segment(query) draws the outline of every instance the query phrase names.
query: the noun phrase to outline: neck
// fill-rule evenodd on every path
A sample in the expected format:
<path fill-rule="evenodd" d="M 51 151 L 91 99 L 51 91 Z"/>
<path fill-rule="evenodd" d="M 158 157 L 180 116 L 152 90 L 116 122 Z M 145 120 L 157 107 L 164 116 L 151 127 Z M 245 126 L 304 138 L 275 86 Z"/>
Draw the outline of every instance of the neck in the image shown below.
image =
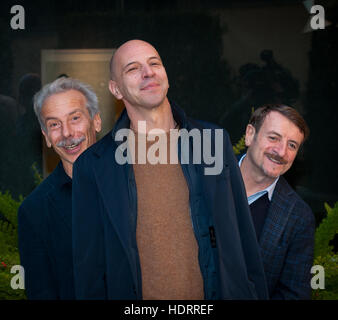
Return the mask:
<path fill-rule="evenodd" d="M 243 179 L 245 186 L 247 197 L 248 197 L 259 191 L 263 190 L 272 184 L 275 179 L 267 176 L 263 174 L 252 164 L 248 158 L 248 155 L 246 155 L 241 164 L 240 168 Z"/>
<path fill-rule="evenodd" d="M 167 132 L 175 128 L 175 123 L 169 102 L 167 98 L 165 98 L 164 102 L 160 105 L 156 107 L 149 109 L 141 107 L 134 107 L 126 105 L 127 112 L 131 123 L 130 126 L 134 131 L 138 131 L 138 121 L 146 121 L 146 131 L 139 131 L 142 133 L 147 133 L 153 129 L 161 129 Z"/>
<path fill-rule="evenodd" d="M 62 164 L 65 172 L 72 180 L 72 174 L 73 164 L 70 163 L 65 161 L 62 161 Z"/>

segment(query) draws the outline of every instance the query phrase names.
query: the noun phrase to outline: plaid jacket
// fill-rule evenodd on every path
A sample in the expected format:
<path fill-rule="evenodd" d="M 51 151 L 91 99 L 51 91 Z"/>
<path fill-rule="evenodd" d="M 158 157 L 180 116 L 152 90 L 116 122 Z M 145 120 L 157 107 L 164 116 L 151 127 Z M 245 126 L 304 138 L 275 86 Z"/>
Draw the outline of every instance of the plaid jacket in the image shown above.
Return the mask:
<path fill-rule="evenodd" d="M 259 242 L 266 276 L 270 299 L 310 299 L 311 293 L 311 289 L 310 285 L 311 275 L 310 270 L 313 263 L 314 239 L 315 223 L 314 216 L 310 208 L 296 193 L 281 175 L 276 186 L 264 225 Z"/>

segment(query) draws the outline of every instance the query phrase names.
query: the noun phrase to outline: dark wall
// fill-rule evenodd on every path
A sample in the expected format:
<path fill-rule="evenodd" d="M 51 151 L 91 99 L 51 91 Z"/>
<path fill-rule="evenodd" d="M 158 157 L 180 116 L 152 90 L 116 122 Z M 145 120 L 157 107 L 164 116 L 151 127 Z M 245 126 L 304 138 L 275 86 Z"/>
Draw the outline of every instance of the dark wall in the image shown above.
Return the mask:
<path fill-rule="evenodd" d="M 175 13 L 165 13 L 154 14 L 149 13 L 137 14 L 86 14 L 81 16 L 73 15 L 66 15 L 60 25 L 59 38 L 59 48 L 116 48 L 124 42 L 131 39 L 142 39 L 150 42 L 157 48 L 166 66 L 170 84 L 169 97 L 178 102 L 191 116 L 203 118 L 212 121 L 217 121 L 225 105 L 230 104 L 232 97 L 229 83 L 230 81 L 225 62 L 221 61 L 222 47 L 221 37 L 222 33 L 217 17 L 211 17 L 207 14 Z M 69 34 L 69 27 L 73 29 Z"/>
<path fill-rule="evenodd" d="M 309 189 L 312 197 L 322 201 L 325 200 L 332 204 L 337 198 L 337 192 L 338 172 L 337 168 L 338 148 L 337 139 L 338 107 L 338 27 L 332 26 L 325 30 L 321 30 L 313 33 L 312 44 L 312 48 L 310 52 L 310 58 L 309 79 L 305 104 L 307 112 L 306 118 L 312 133 L 306 149 L 307 171 L 309 177 L 308 182 Z"/>

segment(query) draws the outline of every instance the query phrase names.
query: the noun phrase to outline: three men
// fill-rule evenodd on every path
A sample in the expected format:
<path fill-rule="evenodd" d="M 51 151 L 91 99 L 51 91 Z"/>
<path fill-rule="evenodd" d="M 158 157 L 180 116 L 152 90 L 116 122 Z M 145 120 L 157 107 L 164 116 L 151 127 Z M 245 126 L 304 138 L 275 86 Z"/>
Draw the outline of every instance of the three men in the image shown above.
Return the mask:
<path fill-rule="evenodd" d="M 162 61 L 157 51 L 149 43 L 138 40 L 131 40 L 119 47 L 111 61 L 111 73 L 110 90 L 115 97 L 123 101 L 126 108 L 111 132 L 80 156 L 74 165 L 73 186 L 73 249 L 75 290 L 76 298 L 83 299 L 262 299 L 267 297 L 264 273 L 254 230 L 239 169 L 233 154 L 228 134 L 214 125 L 188 119 L 183 111 L 167 98 L 168 80 Z M 216 175 L 205 175 L 206 163 L 195 164 L 191 159 L 185 163 L 180 156 L 178 163 L 150 163 L 146 161 L 119 163 L 116 158 L 123 157 L 121 136 L 127 131 L 137 135 L 135 145 L 148 152 L 155 146 L 150 143 L 152 131 L 160 129 L 171 142 L 171 131 L 176 128 L 197 132 L 203 135 L 205 128 L 212 137 L 211 145 L 216 144 L 216 130 L 220 130 L 222 139 L 220 145 L 214 145 L 214 149 L 221 150 L 223 171 Z M 189 140 L 189 150 L 196 153 L 198 143 Z M 148 142 L 142 143 L 142 134 L 147 136 Z M 183 142 L 179 140 L 175 146 L 177 151 Z"/>
<path fill-rule="evenodd" d="M 293 109 L 283 106 L 269 106 L 257 110 L 251 118 L 246 134 L 247 155 L 241 158 L 239 170 L 234 157 L 228 134 L 214 125 L 189 119 L 181 109 L 167 98 L 169 85 L 165 69 L 158 53 L 150 44 L 139 40 L 125 42 L 117 51 L 111 61 L 111 79 L 109 88 L 113 95 L 124 102 L 126 108 L 111 132 L 85 152 L 95 141 L 95 135 L 101 128 L 96 96 L 87 86 L 73 79 L 62 78 L 46 86 L 35 96 L 34 105 L 48 147 L 53 147 L 62 160 L 49 177 L 24 201 L 19 210 L 19 243 L 21 262 L 25 269 L 26 290 L 28 298 L 55 299 L 267 299 L 266 279 L 270 297 L 276 299 L 309 298 L 310 268 L 312 263 L 314 222 L 311 210 L 289 186 L 281 175 L 290 168 L 300 146 L 309 134 L 303 119 Z M 206 175 L 205 170 L 211 163 L 186 161 L 182 146 L 182 137 L 174 142 L 171 133 L 176 129 L 211 136 L 211 146 L 188 138 L 188 153 L 198 155 L 210 147 L 213 153 L 221 156 L 222 170 L 218 174 Z M 171 147 L 159 163 L 149 161 L 145 155 L 158 143 L 152 130 L 160 130 L 178 155 L 179 162 L 167 162 Z M 121 137 L 126 130 L 134 136 L 136 150 L 144 150 L 132 162 L 120 163 L 117 159 L 123 157 Z M 243 182 L 242 173 L 253 219 L 251 219 Z M 222 140 L 216 139 L 220 129 Z M 262 262 L 257 237 L 261 247 Z"/>
<path fill-rule="evenodd" d="M 246 154 L 241 158 L 239 163 L 245 185 L 252 216 L 261 250 L 270 298 L 275 299 L 309 299 L 311 294 L 310 281 L 311 275 L 310 271 L 313 261 L 314 233 L 315 225 L 313 213 L 308 205 L 299 197 L 282 176 L 286 171 L 290 169 L 300 147 L 309 134 L 309 130 L 304 120 L 298 112 L 292 108 L 284 105 L 266 105 L 256 110 L 253 114 L 246 129 L 245 143 L 248 148 Z"/>
<path fill-rule="evenodd" d="M 34 110 L 37 116 L 48 147 L 52 147 L 60 157 L 61 160 L 56 168 L 24 201 L 19 209 L 18 218 L 19 247 L 21 262 L 25 270 L 25 286 L 27 297 L 31 299 L 75 299 L 73 281 L 71 217 L 72 177 L 73 163 L 82 152 L 96 141 L 96 132 L 101 131 L 101 121 L 99 113 L 97 97 L 88 85 L 84 84 L 77 80 L 69 78 L 60 78 L 43 87 L 34 97 Z"/>

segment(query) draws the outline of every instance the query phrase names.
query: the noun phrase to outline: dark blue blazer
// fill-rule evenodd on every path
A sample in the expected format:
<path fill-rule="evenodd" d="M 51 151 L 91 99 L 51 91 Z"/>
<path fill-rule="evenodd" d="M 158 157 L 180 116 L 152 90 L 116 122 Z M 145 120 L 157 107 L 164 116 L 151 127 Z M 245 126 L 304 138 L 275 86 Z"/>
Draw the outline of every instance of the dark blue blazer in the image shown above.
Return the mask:
<path fill-rule="evenodd" d="M 19 209 L 18 214 L 18 232 L 19 248 L 21 263 L 25 270 L 25 288 L 28 299 L 74 299 L 74 292 L 72 258 L 71 231 L 71 179 L 65 174 L 61 161 L 54 171 L 24 200 Z"/>
<path fill-rule="evenodd" d="M 314 244 L 315 220 L 311 209 L 297 194 L 289 185 L 281 175 L 276 185 L 268 212 L 259 241 L 266 276 L 270 299 L 310 299 L 311 295 L 311 289 L 310 285 L 311 275 L 310 270 L 313 264 Z"/>
<path fill-rule="evenodd" d="M 125 110 L 113 130 L 98 142 L 85 151 L 77 160 L 73 167 L 73 247 L 75 290 L 77 299 L 142 299 L 141 273 L 136 240 L 137 193 L 131 164 L 118 165 L 114 156 L 118 145 L 114 138 L 118 129 L 129 128 L 129 119 Z M 241 175 L 232 148 L 228 134 L 223 129 L 223 169 L 221 175 L 207 176 L 201 173 L 193 175 L 193 171 L 202 172 L 202 165 L 181 165 L 190 190 L 190 206 L 193 219 L 209 217 L 215 229 L 216 247 L 211 249 L 208 227 L 203 235 L 199 234 L 199 244 L 208 244 L 208 251 L 213 250 L 215 262 L 207 262 L 217 264 L 217 282 L 219 291 L 217 297 L 221 299 L 267 299 L 267 291 L 263 267 Z M 182 110 L 172 104 L 172 111 L 181 128 L 191 129 L 216 128 L 209 125 L 188 119 Z M 203 276 L 208 273 L 207 265 L 200 265 Z M 206 222 L 196 227 L 204 229 Z M 195 178 L 200 179 L 200 183 L 193 183 Z M 203 249 L 200 254 L 205 254 Z"/>

